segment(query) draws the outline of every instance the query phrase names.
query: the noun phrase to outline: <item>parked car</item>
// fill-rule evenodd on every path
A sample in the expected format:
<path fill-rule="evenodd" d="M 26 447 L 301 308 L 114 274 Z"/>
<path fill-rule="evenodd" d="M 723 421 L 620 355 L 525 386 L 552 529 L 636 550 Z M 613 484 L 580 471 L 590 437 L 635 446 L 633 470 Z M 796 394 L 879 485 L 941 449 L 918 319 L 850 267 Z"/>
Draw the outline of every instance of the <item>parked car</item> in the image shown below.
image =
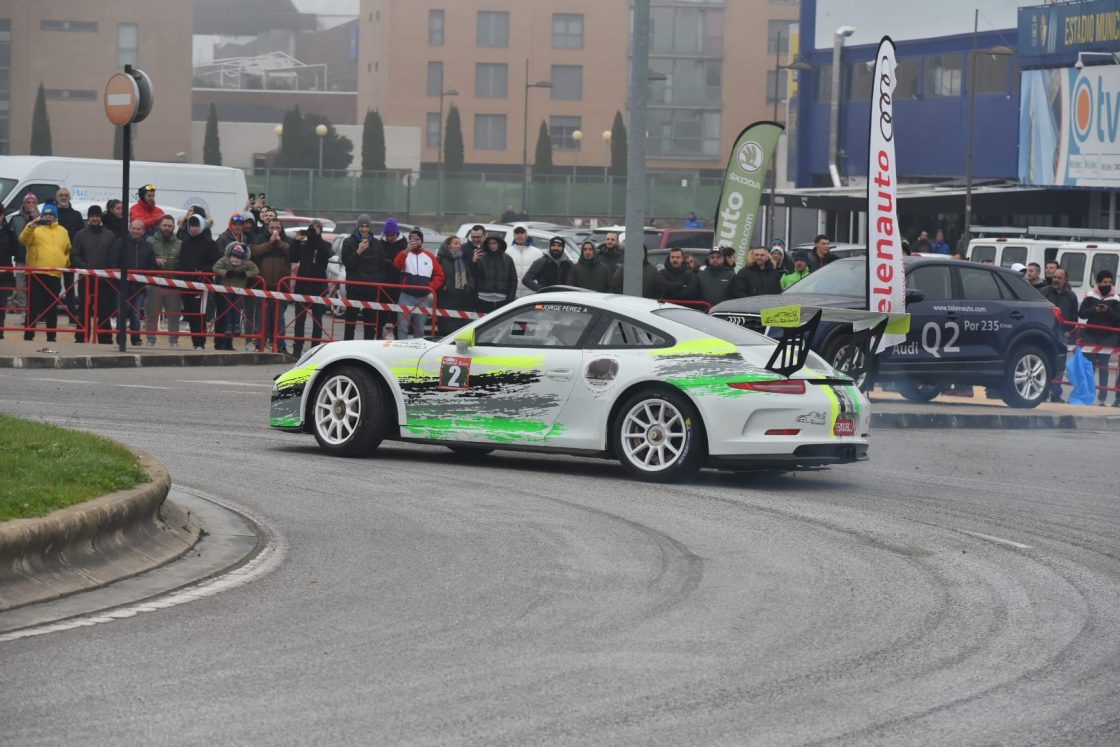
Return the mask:
<path fill-rule="evenodd" d="M 879 354 L 870 369 L 874 381 L 891 382 L 904 397 L 917 401 L 930 401 L 951 385 L 980 385 L 996 390 L 1010 407 L 1035 407 L 1047 398 L 1049 381 L 1064 367 L 1065 352 L 1059 311 L 1016 272 L 1007 269 L 958 260 L 940 254 L 936 257 L 904 258 L 907 288 L 907 310 L 911 315 L 910 331 L 905 341 Z M 761 309 L 793 305 L 855 309 L 866 308 L 866 259 L 848 258 L 825 265 L 779 295 L 750 297 L 725 301 L 710 311 L 718 317 L 761 332 Z M 809 345 L 831 364 L 838 365 L 848 356 L 852 341 L 851 325 L 821 322 Z"/>
<path fill-rule="evenodd" d="M 571 235 L 562 230 L 554 231 L 533 227 L 529 224 L 477 224 L 484 227 L 487 238 L 494 237 L 502 238 L 508 245 L 513 243 L 513 233 L 516 225 L 524 225 L 533 246 L 545 252 L 552 237 L 559 236 L 565 240 L 565 253 L 572 262 L 578 261 L 579 255 L 579 245 Z M 465 242 L 471 229 L 476 223 L 466 223 L 461 225 L 456 233 Z"/>

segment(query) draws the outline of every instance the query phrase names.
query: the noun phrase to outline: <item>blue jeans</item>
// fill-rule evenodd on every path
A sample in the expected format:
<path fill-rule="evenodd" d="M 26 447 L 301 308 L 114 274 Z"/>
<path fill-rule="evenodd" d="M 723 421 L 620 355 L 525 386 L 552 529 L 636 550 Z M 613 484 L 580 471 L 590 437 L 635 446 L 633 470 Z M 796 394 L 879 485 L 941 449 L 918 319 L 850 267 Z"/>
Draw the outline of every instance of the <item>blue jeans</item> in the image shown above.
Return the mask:
<path fill-rule="evenodd" d="M 410 312 L 399 312 L 398 317 L 396 335 L 397 339 L 421 338 L 425 337 L 425 327 L 429 326 L 429 316 L 419 312 L 414 307 L 432 309 L 432 295 L 417 296 L 402 290 L 399 303 L 403 306 L 410 307 Z"/>

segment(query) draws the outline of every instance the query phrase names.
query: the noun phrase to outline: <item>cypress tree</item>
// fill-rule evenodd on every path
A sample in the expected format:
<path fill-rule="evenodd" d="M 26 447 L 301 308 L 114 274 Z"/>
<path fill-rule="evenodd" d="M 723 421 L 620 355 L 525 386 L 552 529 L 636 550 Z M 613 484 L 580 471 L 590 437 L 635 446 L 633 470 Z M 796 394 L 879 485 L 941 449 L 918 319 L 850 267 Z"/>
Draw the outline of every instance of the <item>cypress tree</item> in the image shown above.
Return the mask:
<path fill-rule="evenodd" d="M 203 149 L 203 163 L 209 165 L 222 165 L 222 160 L 217 115 L 215 105 L 211 102 L 209 108 L 205 131 Z"/>
<path fill-rule="evenodd" d="M 611 145 L 611 161 L 610 174 L 624 177 L 627 173 L 627 131 L 621 113 L 617 111 L 611 129 L 612 134 Z"/>
<path fill-rule="evenodd" d="M 381 172 L 386 170 L 385 134 L 383 121 L 378 111 L 368 111 L 364 119 L 362 141 L 362 172 Z"/>
<path fill-rule="evenodd" d="M 31 139 L 30 144 L 30 154 L 38 156 L 52 156 L 52 141 L 49 117 L 46 105 L 44 88 L 41 82 L 38 89 L 33 111 Z"/>
<path fill-rule="evenodd" d="M 465 162 L 463 138 L 459 111 L 456 106 L 451 105 L 447 117 L 446 124 L 444 150 L 444 166 L 447 171 L 454 173 L 462 170 Z"/>
<path fill-rule="evenodd" d="M 539 129 L 535 152 L 535 159 L 533 169 L 534 175 L 547 175 L 553 172 L 553 147 L 549 131 L 546 123 L 542 121 Z"/>

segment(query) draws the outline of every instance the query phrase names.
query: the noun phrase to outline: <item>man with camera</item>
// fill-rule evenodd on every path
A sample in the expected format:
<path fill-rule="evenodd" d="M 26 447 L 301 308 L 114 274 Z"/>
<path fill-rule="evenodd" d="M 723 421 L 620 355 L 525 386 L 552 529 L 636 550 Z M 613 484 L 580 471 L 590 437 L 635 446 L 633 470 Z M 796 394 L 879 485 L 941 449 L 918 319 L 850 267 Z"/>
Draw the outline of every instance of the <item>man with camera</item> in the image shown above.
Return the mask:
<path fill-rule="evenodd" d="M 52 203 L 47 203 L 43 207 L 38 217 L 28 222 L 19 235 L 19 241 L 26 249 L 26 265 L 30 268 L 66 268 L 70 266 L 71 244 L 68 231 L 57 223 L 57 207 Z M 29 309 L 24 340 L 34 340 L 34 329 L 41 319 L 45 319 L 48 342 L 55 342 L 58 325 L 58 314 L 57 307 L 63 291 L 63 273 L 58 269 L 46 269 L 36 272 L 28 272 L 27 279 L 30 298 Z"/>

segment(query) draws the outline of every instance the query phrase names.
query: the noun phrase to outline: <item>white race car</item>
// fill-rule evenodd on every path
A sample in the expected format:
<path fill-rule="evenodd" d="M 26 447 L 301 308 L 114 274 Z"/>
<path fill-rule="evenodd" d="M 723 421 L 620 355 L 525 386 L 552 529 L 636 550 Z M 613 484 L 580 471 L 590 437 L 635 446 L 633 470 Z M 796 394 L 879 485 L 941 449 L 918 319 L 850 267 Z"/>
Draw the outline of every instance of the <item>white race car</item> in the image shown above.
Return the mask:
<path fill-rule="evenodd" d="M 780 344 L 765 336 L 687 308 L 642 298 L 563 290 L 524 297 L 442 339 L 332 342 L 312 348 L 288 371 L 276 377 L 272 394 L 270 426 L 290 432 L 311 432 L 325 452 L 346 457 L 369 453 L 385 439 L 443 445 L 462 455 L 507 449 L 618 458 L 630 475 L 655 482 L 676 479 L 706 465 L 733 470 L 778 469 L 853 462 L 867 459 L 870 413 L 868 401 L 851 380 L 791 338 Z"/>

